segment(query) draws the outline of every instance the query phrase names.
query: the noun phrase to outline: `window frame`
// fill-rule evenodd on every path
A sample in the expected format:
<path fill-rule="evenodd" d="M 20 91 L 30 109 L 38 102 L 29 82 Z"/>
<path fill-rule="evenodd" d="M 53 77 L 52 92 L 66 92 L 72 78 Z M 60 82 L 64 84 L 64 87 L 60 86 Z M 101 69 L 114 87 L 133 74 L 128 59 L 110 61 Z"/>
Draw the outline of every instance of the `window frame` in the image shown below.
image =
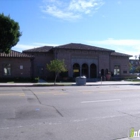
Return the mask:
<path fill-rule="evenodd" d="M 120 65 L 114 65 L 114 76 L 118 76 L 121 75 L 121 69 Z"/>
<path fill-rule="evenodd" d="M 9 63 L 5 63 L 3 66 L 3 75 L 6 76 L 11 76 L 12 75 L 11 68 L 11 64 Z"/>

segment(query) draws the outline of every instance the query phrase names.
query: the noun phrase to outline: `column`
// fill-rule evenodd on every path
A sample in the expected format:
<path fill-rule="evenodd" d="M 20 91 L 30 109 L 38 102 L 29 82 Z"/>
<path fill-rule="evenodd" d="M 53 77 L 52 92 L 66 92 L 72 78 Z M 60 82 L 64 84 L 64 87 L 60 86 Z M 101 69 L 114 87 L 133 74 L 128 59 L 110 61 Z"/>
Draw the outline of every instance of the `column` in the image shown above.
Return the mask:
<path fill-rule="evenodd" d="M 79 64 L 80 68 L 80 76 L 82 76 L 82 66 L 83 65 Z"/>
<path fill-rule="evenodd" d="M 90 65 L 88 63 L 88 78 L 90 78 Z"/>

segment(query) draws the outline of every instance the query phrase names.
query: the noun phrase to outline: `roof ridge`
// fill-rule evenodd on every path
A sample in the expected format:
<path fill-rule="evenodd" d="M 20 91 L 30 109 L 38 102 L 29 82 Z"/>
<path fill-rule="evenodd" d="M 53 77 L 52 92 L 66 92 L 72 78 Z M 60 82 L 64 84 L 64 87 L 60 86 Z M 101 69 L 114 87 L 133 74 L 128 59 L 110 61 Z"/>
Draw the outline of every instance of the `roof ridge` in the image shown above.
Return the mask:
<path fill-rule="evenodd" d="M 133 56 L 125 53 L 116 52 L 112 52 L 111 55 L 115 55 L 126 56 L 132 57 Z"/>
<path fill-rule="evenodd" d="M 69 44 L 60 45 L 55 48 L 63 48 L 63 49 L 78 49 L 79 50 L 79 49 L 87 49 L 90 50 L 91 49 L 91 50 L 98 50 L 101 51 L 102 50 L 102 51 L 113 51 L 114 52 L 116 50 L 106 49 L 107 48 L 97 47 L 97 46 L 87 45 L 87 44 L 82 44 L 82 43 L 69 43 Z M 74 47 L 76 46 L 77 48 Z M 84 48 L 84 47 L 86 47 Z M 75 45 L 75 46 L 74 45 Z M 76 45 L 77 45 L 77 46 Z M 88 47 L 88 48 L 87 48 Z"/>
<path fill-rule="evenodd" d="M 21 51 L 23 52 L 47 52 L 55 46 L 42 46 L 40 47 L 34 48 L 26 50 Z"/>
<path fill-rule="evenodd" d="M 39 46 L 41 47 L 36 47 L 24 50 L 24 51 L 28 50 L 39 49 L 37 48 L 49 47 L 54 47 L 52 46 Z"/>

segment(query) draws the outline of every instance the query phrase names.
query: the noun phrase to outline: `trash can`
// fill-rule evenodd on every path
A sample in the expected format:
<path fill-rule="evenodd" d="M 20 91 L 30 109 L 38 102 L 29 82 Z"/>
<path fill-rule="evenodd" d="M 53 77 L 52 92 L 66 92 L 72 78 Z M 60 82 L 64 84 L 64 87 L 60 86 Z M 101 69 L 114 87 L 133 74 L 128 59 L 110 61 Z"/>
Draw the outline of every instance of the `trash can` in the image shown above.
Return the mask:
<path fill-rule="evenodd" d="M 81 77 L 76 77 L 76 85 L 85 85 L 86 83 L 86 77 L 84 76 L 79 76 Z"/>

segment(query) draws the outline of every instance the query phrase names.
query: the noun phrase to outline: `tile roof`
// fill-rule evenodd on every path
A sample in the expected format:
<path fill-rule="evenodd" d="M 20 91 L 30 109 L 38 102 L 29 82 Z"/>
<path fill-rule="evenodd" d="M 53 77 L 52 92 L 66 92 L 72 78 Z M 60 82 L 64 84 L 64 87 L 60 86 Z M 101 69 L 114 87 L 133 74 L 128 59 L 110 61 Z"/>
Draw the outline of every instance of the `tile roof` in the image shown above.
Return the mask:
<path fill-rule="evenodd" d="M 49 51 L 54 47 L 50 46 L 43 46 L 41 47 L 40 47 L 32 49 L 25 50 L 22 52 L 47 52 Z"/>
<path fill-rule="evenodd" d="M 61 45 L 55 48 L 64 49 L 70 49 L 83 50 L 92 50 L 97 51 L 95 50 L 100 51 L 109 51 L 114 52 L 114 50 L 107 49 L 94 46 L 82 44 L 76 43 L 71 43 L 69 44 Z"/>
<path fill-rule="evenodd" d="M 0 57 L 19 57 L 26 58 L 24 57 L 29 58 L 33 57 L 34 56 L 23 53 L 12 50 L 7 54 L 5 53 L 0 53 Z"/>
<path fill-rule="evenodd" d="M 92 50 L 96 51 L 94 50 L 101 51 L 109 51 L 114 52 L 114 50 L 107 49 L 93 46 L 89 45 L 74 43 L 69 43 L 71 44 L 67 44 L 54 47 L 52 46 L 45 46 L 32 49 L 22 51 L 26 53 L 27 52 L 47 52 L 53 49 L 58 49 L 56 48 L 61 49 L 67 49 L 82 50 Z"/>
<path fill-rule="evenodd" d="M 112 52 L 111 55 L 114 56 L 123 56 L 132 57 L 132 55 L 130 55 L 122 53 L 116 52 Z"/>
<path fill-rule="evenodd" d="M 111 55 L 114 56 L 123 56 L 132 57 L 131 55 L 120 53 L 114 51 L 114 50 L 103 48 L 98 47 L 94 46 L 88 45 L 77 43 L 68 43 L 70 44 L 60 45 L 55 47 L 51 46 L 45 46 L 32 49 L 22 51 L 25 53 L 32 52 L 49 52 L 50 50 L 57 49 L 67 49 L 82 50 L 86 50 L 101 51 L 106 51 L 111 52 Z"/>

